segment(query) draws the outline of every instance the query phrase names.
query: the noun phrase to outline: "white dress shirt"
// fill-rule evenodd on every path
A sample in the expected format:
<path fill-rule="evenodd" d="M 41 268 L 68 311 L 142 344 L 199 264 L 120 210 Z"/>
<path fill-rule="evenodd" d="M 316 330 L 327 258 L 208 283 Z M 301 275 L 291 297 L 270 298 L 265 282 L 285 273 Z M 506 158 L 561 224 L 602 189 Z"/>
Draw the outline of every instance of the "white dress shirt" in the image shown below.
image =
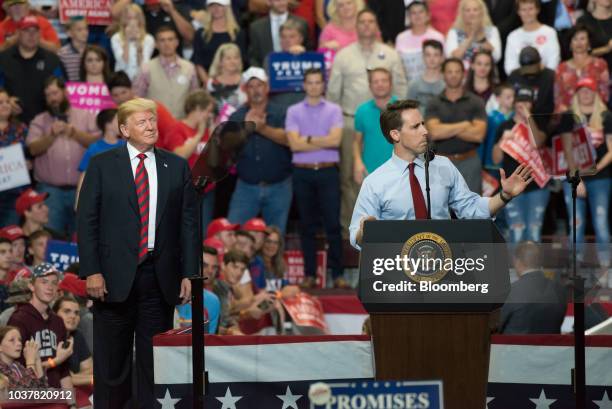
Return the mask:
<path fill-rule="evenodd" d="M 273 42 L 273 48 L 274 52 L 281 52 L 282 50 L 280 40 L 280 29 L 281 25 L 287 21 L 288 17 L 288 12 L 281 14 L 275 14 L 271 12 L 270 15 L 272 40 Z"/>
<path fill-rule="evenodd" d="M 154 152 L 152 148 L 151 150 L 144 152 L 147 156 L 144 162 L 148 177 L 149 189 L 149 208 L 148 231 L 148 247 L 151 251 L 154 247 L 155 241 L 155 231 L 157 204 L 158 185 L 156 163 Z M 138 156 L 141 152 L 134 147 L 128 142 L 127 147 L 134 178 L 136 175 L 136 170 L 140 160 Z"/>

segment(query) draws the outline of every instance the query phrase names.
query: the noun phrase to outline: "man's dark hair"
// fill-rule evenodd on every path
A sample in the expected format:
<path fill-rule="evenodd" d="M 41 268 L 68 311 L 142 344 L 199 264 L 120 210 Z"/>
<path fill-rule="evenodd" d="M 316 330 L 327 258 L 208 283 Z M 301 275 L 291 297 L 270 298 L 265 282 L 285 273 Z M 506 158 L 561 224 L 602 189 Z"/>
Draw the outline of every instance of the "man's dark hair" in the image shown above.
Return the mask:
<path fill-rule="evenodd" d="M 510 83 L 504 82 L 495 86 L 493 92 L 495 96 L 499 97 L 502 93 L 504 90 L 509 89 L 514 91 L 514 88 Z"/>
<path fill-rule="evenodd" d="M 210 246 L 204 245 L 202 248 L 202 250 L 203 254 L 207 254 L 211 255 L 216 256 L 218 255 L 218 251 L 214 248 Z"/>
<path fill-rule="evenodd" d="M 516 0 L 515 2 L 517 11 L 519 7 L 519 6 L 524 3 L 530 3 L 535 5 L 538 10 L 541 10 L 541 4 L 540 0 Z"/>
<path fill-rule="evenodd" d="M 214 103 L 214 99 L 206 90 L 201 89 L 191 92 L 186 98 L 184 104 L 184 109 L 185 115 L 187 115 L 199 108 L 203 110 L 207 108 Z"/>
<path fill-rule="evenodd" d="M 100 111 L 96 117 L 96 124 L 99 130 L 103 133 L 104 133 L 105 127 L 108 123 L 112 122 L 113 118 L 115 117 L 117 113 L 117 109 L 111 108 L 109 109 L 105 109 Z"/>
<path fill-rule="evenodd" d="M 1 237 L 0 240 L 0 244 L 6 243 L 7 244 L 12 245 L 11 239 L 10 241 L 8 238 Z"/>
<path fill-rule="evenodd" d="M 121 87 L 132 88 L 132 83 L 128 75 L 123 71 L 117 71 L 111 75 L 107 84 L 109 91 L 116 87 Z"/>
<path fill-rule="evenodd" d="M 235 236 L 237 237 L 239 236 L 243 237 L 247 237 L 249 239 L 254 243 L 255 243 L 255 239 L 252 234 L 247 231 L 243 230 L 239 230 L 235 232 Z"/>
<path fill-rule="evenodd" d="M 50 76 L 44 81 L 44 85 L 43 89 L 47 90 L 46 89 L 54 84 L 58 86 L 59 89 L 65 90 L 66 86 L 65 81 L 63 78 L 55 76 Z"/>
<path fill-rule="evenodd" d="M 61 307 L 62 303 L 66 302 L 70 302 L 75 303 L 79 306 L 79 302 L 71 295 L 64 295 L 56 300 L 52 308 L 53 312 L 57 314 Z"/>
<path fill-rule="evenodd" d="M 380 114 L 380 125 L 384 136 L 389 143 L 394 144 L 395 142 L 390 135 L 391 130 L 401 130 L 403 123 L 402 112 L 406 110 L 415 109 L 419 109 L 419 102 L 415 100 L 401 100 L 387 105 L 386 109 Z"/>
<path fill-rule="evenodd" d="M 250 260 L 248 256 L 243 252 L 239 250 L 233 249 L 225 253 L 223 259 L 224 264 L 234 263 L 238 262 L 242 263 L 246 266 L 248 266 L 250 262 Z"/>
<path fill-rule="evenodd" d="M 422 51 L 424 51 L 428 46 L 437 50 L 441 53 L 443 53 L 443 44 L 437 40 L 433 39 L 429 39 L 425 41 L 424 41 L 422 45 Z"/>
<path fill-rule="evenodd" d="M 416 6 L 420 6 L 424 7 L 427 12 L 429 12 L 429 7 L 425 1 L 417 0 L 415 0 L 408 4 L 408 6 L 406 6 L 406 12 L 409 12 L 412 8 Z"/>
<path fill-rule="evenodd" d="M 377 20 L 377 16 L 375 12 L 371 9 L 366 7 L 357 13 L 356 20 L 358 20 L 362 15 L 367 13 L 372 14 Z M 378 23 L 378 20 L 377 21 Z"/>
<path fill-rule="evenodd" d="M 458 58 L 454 57 L 450 57 L 446 59 L 445 59 L 442 65 L 442 72 L 444 72 L 448 64 L 450 64 L 455 63 L 460 65 L 461 67 L 462 72 L 465 72 L 465 67 L 462 60 Z"/>
<path fill-rule="evenodd" d="M 325 79 L 323 71 L 319 68 L 308 68 L 304 73 L 304 82 L 306 81 L 308 76 L 311 75 L 320 75 L 322 80 L 324 81 Z"/>
<path fill-rule="evenodd" d="M 178 40 L 179 36 L 176 30 L 172 27 L 168 25 L 160 25 L 155 32 L 155 39 L 157 39 L 157 36 L 161 33 L 166 32 L 170 32 L 174 33 Z"/>
<path fill-rule="evenodd" d="M 518 243 L 515 249 L 514 256 L 515 259 L 520 261 L 526 268 L 536 268 L 540 267 L 541 263 L 540 256 L 540 252 L 538 246 L 535 242 L 531 241 L 524 241 L 519 243 Z"/>

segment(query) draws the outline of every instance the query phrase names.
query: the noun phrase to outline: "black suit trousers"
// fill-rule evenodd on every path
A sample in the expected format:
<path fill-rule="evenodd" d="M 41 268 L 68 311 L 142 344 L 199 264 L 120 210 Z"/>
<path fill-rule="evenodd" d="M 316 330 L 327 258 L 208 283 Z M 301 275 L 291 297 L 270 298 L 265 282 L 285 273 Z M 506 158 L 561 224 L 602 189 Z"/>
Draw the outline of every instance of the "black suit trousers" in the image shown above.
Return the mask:
<path fill-rule="evenodd" d="M 94 405 L 95 409 L 153 408 L 155 400 L 154 390 L 152 337 L 172 328 L 174 306 L 167 304 L 160 289 L 153 262 L 146 259 L 138 268 L 134 282 L 128 298 L 123 302 L 108 303 L 96 301 L 93 308 L 94 326 Z M 136 373 L 137 393 L 130 402 L 132 395 L 132 369 L 134 346 L 136 355 L 135 367 Z"/>

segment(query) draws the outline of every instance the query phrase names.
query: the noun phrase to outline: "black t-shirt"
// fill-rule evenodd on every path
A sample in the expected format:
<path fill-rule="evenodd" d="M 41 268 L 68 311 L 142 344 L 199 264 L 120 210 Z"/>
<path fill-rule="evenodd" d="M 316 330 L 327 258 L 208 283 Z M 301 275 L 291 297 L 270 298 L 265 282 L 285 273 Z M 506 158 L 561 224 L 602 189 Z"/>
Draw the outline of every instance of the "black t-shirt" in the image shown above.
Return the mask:
<path fill-rule="evenodd" d="M 583 24 L 589 28 L 591 35 L 591 47 L 594 49 L 607 45 L 612 36 L 612 18 L 604 20 L 599 20 L 593 17 L 591 13 L 587 12 L 577 20 L 577 24 Z M 612 52 L 608 52 L 607 54 L 600 56 L 607 61 L 609 72 L 612 68 Z"/>
<path fill-rule="evenodd" d="M 77 329 L 72 335 L 74 341 L 73 352 L 71 356 L 69 357 L 68 362 L 70 372 L 75 373 L 75 374 L 80 372 L 80 363 L 85 360 L 91 357 L 91 354 L 88 347 L 84 337 Z"/>
<path fill-rule="evenodd" d="M 179 46 L 177 50 L 177 54 L 182 55 L 184 40 L 170 15 L 160 8 L 157 12 L 153 12 L 145 7 L 144 10 L 147 32 L 155 38 L 156 31 L 162 26 L 168 26 L 174 29 L 179 39 Z M 188 21 L 191 21 L 190 13 L 191 9 L 186 4 L 180 3 L 174 3 L 174 6 L 179 13 L 183 17 Z M 156 49 L 153 55 L 153 57 L 158 54 L 158 50 Z"/>
<path fill-rule="evenodd" d="M 610 111 L 606 111 L 602 114 L 603 130 L 603 142 L 600 137 L 591 141 L 595 149 L 596 157 L 596 162 L 598 162 L 608 151 L 606 140 L 607 136 L 608 135 L 612 134 L 612 114 Z M 574 129 L 576 122 L 580 121 L 580 118 L 571 111 L 568 111 L 562 116 L 558 128 L 558 134 L 570 132 Z M 612 166 L 609 165 L 591 178 L 608 178 L 612 177 Z M 587 123 L 590 119 L 590 115 L 586 115 Z"/>
<path fill-rule="evenodd" d="M 247 56 L 246 51 L 246 44 L 244 31 L 239 31 L 234 42 L 233 42 L 228 32 L 220 33 L 213 33 L 209 41 L 206 41 L 205 34 L 202 28 L 196 31 L 193 42 L 193 54 L 191 60 L 195 65 L 200 65 L 207 71 L 209 70 L 216 52 L 220 46 L 226 43 L 235 43 L 240 49 L 243 62 Z"/>
<path fill-rule="evenodd" d="M 515 89 L 526 87 L 532 90 L 535 98 L 532 110 L 536 121 L 540 129 L 546 129 L 549 118 L 542 114 L 551 114 L 554 110 L 554 94 L 555 72 L 549 68 L 545 68 L 537 74 L 531 75 L 521 75 L 518 69 L 513 71 L 507 80 Z"/>
<path fill-rule="evenodd" d="M 515 171 L 519 164 L 516 160 L 509 155 L 504 152 L 502 162 L 502 166 L 506 174 L 506 177 L 508 177 Z M 506 130 L 512 130 L 516 126 L 516 122 L 511 118 L 501 124 L 497 130 L 495 141 L 496 145 Z M 524 191 L 527 192 L 539 189 L 539 186 L 535 182 L 531 182 Z M 545 144 L 548 145 L 550 142 L 550 138 L 547 137 Z"/>
<path fill-rule="evenodd" d="M 17 46 L 13 46 L 0 53 L 0 86 L 6 89 L 11 95 L 19 98 L 23 111 L 19 118 L 23 123 L 28 123 L 38 114 L 44 111 L 46 106 L 44 91 L 44 83 L 51 76 L 66 78 L 63 65 L 56 54 L 40 47 L 31 58 L 25 59 L 20 53 Z"/>
<path fill-rule="evenodd" d="M 487 115 L 485 109 L 485 105 L 482 99 L 470 92 L 466 92 L 457 101 L 450 101 L 445 95 L 444 90 L 442 93 L 431 98 L 427 105 L 426 120 L 437 119 L 442 123 L 455 123 L 463 121 L 481 120 L 487 122 Z M 478 148 L 479 144 L 465 141 L 455 136 L 445 140 L 436 142 L 436 148 L 439 153 L 444 154 L 458 154 L 467 152 L 472 150 Z"/>

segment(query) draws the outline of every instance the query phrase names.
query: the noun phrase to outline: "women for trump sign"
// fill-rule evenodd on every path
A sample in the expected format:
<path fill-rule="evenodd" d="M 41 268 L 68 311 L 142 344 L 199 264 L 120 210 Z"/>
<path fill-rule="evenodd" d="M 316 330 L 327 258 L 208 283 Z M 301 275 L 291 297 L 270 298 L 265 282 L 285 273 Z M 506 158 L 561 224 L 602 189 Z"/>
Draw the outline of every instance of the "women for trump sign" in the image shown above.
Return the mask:
<path fill-rule="evenodd" d="M 76 82 L 67 82 L 66 87 L 69 100 L 72 107 L 80 109 L 87 110 L 96 114 L 103 109 L 113 108 L 116 106 L 111 97 L 107 85 L 102 83 Z"/>

